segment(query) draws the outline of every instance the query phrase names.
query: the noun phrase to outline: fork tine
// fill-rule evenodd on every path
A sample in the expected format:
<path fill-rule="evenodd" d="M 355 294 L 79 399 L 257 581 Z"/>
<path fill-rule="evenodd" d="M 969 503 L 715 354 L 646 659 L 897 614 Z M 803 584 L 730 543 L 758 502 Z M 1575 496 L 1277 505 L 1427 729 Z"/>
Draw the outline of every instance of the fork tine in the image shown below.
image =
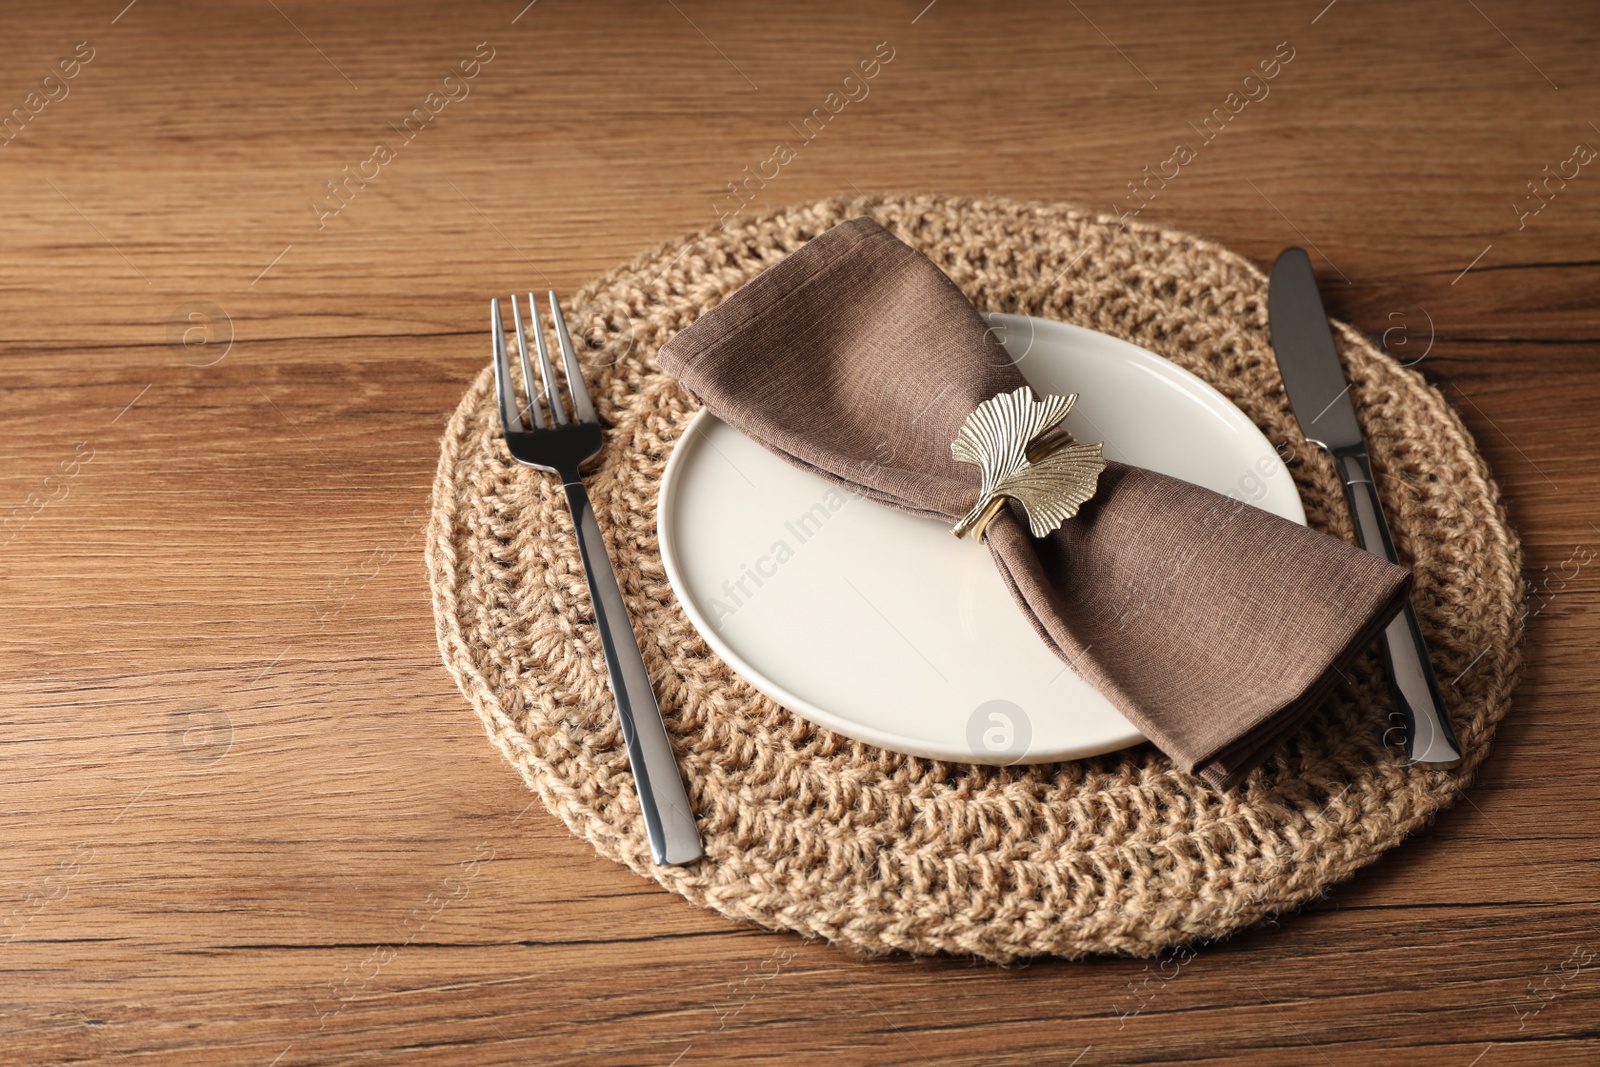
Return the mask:
<path fill-rule="evenodd" d="M 538 397 L 538 391 L 529 359 L 527 340 L 525 335 L 523 319 L 514 294 L 510 297 L 523 379 L 528 401 L 528 411 L 533 427 L 537 429 L 545 429 L 545 421 Z M 538 325 L 537 306 L 530 303 L 530 311 L 534 314 L 536 329 Z"/>
<path fill-rule="evenodd" d="M 548 297 L 566 372 L 566 378 L 572 399 L 574 418 L 578 423 L 593 423 L 597 421 L 595 412 L 586 388 L 575 351 L 555 293 L 550 290 Z"/>
<path fill-rule="evenodd" d="M 502 429 L 504 433 L 520 433 L 522 428 L 515 392 L 515 386 L 511 376 L 507 357 L 505 334 L 499 299 L 491 299 L 491 312 L 496 390 Z"/>
<path fill-rule="evenodd" d="M 533 332 L 536 343 L 538 358 L 543 381 L 543 391 L 550 410 L 552 421 L 555 426 L 565 425 L 569 421 L 557 386 L 536 301 L 530 291 L 527 295 L 533 322 Z"/>

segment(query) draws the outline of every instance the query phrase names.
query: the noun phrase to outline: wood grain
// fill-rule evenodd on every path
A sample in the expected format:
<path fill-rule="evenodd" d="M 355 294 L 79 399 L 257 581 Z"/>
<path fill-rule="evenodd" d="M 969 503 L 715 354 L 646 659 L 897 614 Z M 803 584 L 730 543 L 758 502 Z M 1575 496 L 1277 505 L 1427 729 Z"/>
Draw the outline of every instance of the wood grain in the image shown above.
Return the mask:
<path fill-rule="evenodd" d="M 1574 564 L 1598 544 L 1600 175 L 1584 169 L 1521 227 L 1510 204 L 1582 142 L 1600 146 L 1599 14 L 1582 2 L 1256 3 L 1146 11 L 1107 3 L 986 5 L 950 0 L 781 7 L 712 3 L 195 3 L 12 5 L 0 38 L 0 117 L 24 103 L 80 41 L 95 55 L 0 151 L 0 416 L 6 429 L 0 506 L 0 752 L 0 1026 L 6 1063 L 449 1064 L 945 1063 L 1550 1065 L 1600 1061 L 1600 739 L 1594 711 L 1600 570 Z M 1283 41 L 1295 57 L 1146 207 L 1142 217 L 1209 235 L 1266 264 L 1287 243 L 1310 247 L 1332 309 L 1416 364 L 1457 407 L 1498 474 L 1538 589 L 1525 678 L 1482 780 L 1438 824 L 1306 912 L 1183 957 L 995 968 L 960 960 L 860 960 L 829 947 L 730 925 L 598 859 L 546 814 L 491 748 L 437 660 L 418 534 L 444 419 L 487 354 L 482 305 L 489 294 L 545 285 L 565 292 L 636 252 L 716 221 L 715 204 L 883 41 L 895 52 L 876 80 L 757 195 L 752 210 L 862 189 L 1065 200 L 1108 211 Z M 453 102 L 320 229 L 310 203 L 482 43 L 495 49 L 465 98 Z M 186 327 L 208 329 L 209 347 L 180 343 Z"/>

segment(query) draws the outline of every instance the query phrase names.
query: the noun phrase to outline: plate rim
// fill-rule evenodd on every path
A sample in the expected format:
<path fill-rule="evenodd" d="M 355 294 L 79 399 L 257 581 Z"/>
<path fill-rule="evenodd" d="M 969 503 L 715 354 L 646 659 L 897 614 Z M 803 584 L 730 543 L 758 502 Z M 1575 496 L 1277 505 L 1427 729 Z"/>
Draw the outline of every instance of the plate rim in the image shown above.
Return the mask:
<path fill-rule="evenodd" d="M 682 447 L 699 431 L 702 440 L 693 447 L 703 447 L 705 427 L 719 418 L 703 406 L 690 420 L 671 448 L 656 497 L 656 532 L 659 551 L 674 597 L 702 640 L 746 683 L 790 712 L 854 741 L 914 757 L 949 762 L 1002 766 L 1044 764 L 1096 756 L 1129 748 L 1148 740 L 1130 721 L 1128 739 L 1115 739 L 1102 746 L 1088 746 L 1068 754 L 1049 752 L 1036 757 L 1032 752 L 1008 759 L 984 759 L 979 753 L 938 750 L 916 739 L 873 729 L 874 738 L 861 737 L 861 724 L 841 717 L 792 692 L 764 675 L 721 638 L 692 597 L 683 595 L 687 585 L 673 538 L 663 531 L 671 524 L 663 521 L 690 449 Z M 1007 320 L 1017 323 L 1035 323 L 1115 343 L 1162 377 L 1193 387 L 1224 412 L 1224 417 L 1257 435 L 1268 446 L 1272 443 L 1254 422 L 1218 389 L 1178 364 L 1127 340 L 1071 323 L 1003 312 L 982 313 L 986 321 Z M 1303 500 L 1290 475 L 1295 515 L 1284 517 L 1306 526 Z"/>

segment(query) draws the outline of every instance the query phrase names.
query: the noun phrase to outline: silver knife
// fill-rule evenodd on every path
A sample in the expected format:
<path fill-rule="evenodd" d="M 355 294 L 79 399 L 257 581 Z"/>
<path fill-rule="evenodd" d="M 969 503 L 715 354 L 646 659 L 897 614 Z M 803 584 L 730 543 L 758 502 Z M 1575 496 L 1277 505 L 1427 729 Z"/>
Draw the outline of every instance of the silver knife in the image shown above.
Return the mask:
<path fill-rule="evenodd" d="M 1271 341 L 1293 411 L 1306 439 L 1331 454 L 1343 484 L 1361 548 L 1395 562 L 1400 562 L 1383 516 L 1363 438 L 1308 255 L 1302 248 L 1291 247 L 1278 256 L 1270 275 L 1269 310 Z M 1408 602 L 1383 633 L 1383 645 L 1389 673 L 1407 729 L 1407 757 L 1417 763 L 1449 763 L 1461 755 L 1440 698 L 1439 689 L 1412 605 Z"/>

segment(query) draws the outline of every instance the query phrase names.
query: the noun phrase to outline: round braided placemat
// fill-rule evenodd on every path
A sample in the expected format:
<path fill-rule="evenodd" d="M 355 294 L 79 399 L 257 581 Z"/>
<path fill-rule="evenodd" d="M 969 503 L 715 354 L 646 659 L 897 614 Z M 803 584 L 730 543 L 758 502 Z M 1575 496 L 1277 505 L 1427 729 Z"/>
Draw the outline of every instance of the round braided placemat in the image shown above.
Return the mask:
<path fill-rule="evenodd" d="M 1289 412 L 1269 342 L 1265 276 L 1244 258 L 1190 235 L 1058 206 L 921 196 L 832 200 L 758 216 L 657 248 L 580 291 L 567 311 L 606 434 L 606 449 L 588 484 L 705 837 L 706 859 L 682 869 L 651 864 L 564 496 L 556 479 L 513 464 L 500 438 L 490 368 L 475 379 L 446 428 L 426 552 L 442 657 L 496 744 L 557 817 L 601 854 L 723 915 L 873 951 L 964 953 L 1002 962 L 1035 955 L 1156 954 L 1169 945 L 1222 935 L 1307 901 L 1385 852 L 1447 805 L 1484 758 L 1517 678 L 1523 591 L 1519 547 L 1474 442 L 1437 390 L 1344 325 L 1335 326 L 1397 544 L 1416 572 L 1415 603 L 1466 759 L 1452 771 L 1405 765 L 1376 653 L 1363 657 L 1318 717 L 1236 791 L 1217 794 L 1148 745 L 1079 762 L 1006 768 L 936 762 L 883 751 L 809 724 L 755 692 L 709 650 L 677 605 L 657 548 L 655 499 L 664 463 L 695 407 L 656 364 L 656 350 L 679 329 L 806 240 L 847 218 L 867 213 L 943 267 L 979 309 L 1022 313 L 1078 324 L 1132 341 L 1193 371 L 1229 396 L 1287 456 L 1312 525 L 1349 540 L 1353 535 L 1331 462 L 1304 442 Z"/>

